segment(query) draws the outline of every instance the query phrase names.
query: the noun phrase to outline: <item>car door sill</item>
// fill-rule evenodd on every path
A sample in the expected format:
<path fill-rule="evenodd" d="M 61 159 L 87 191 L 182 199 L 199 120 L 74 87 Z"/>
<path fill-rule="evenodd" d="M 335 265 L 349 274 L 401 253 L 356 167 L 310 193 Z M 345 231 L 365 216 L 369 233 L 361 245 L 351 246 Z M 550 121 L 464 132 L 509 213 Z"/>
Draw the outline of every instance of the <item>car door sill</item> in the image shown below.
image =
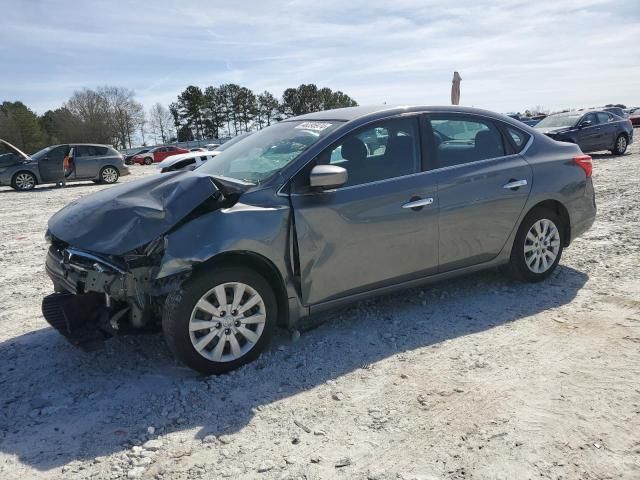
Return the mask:
<path fill-rule="evenodd" d="M 339 307 L 374 296 L 382 295 L 405 289 L 436 282 L 500 266 L 508 262 L 508 257 L 505 259 L 501 254 L 490 261 L 483 263 L 431 275 L 428 276 L 378 288 L 322 302 L 309 306 L 309 313 L 313 314 Z"/>

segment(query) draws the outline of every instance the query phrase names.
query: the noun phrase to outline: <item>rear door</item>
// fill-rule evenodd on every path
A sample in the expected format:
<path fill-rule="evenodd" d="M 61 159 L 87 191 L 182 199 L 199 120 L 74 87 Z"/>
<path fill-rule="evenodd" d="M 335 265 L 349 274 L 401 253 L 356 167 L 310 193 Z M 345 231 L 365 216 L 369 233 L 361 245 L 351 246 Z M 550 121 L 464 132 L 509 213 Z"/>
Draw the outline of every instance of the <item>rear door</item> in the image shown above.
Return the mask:
<path fill-rule="evenodd" d="M 437 214 L 438 209 L 435 176 L 422 170 L 418 116 L 409 116 L 378 121 L 347 135 L 326 150 L 296 176 L 292 186 L 291 201 L 294 214 L 303 302 L 310 305 L 437 272 L 438 253 Z M 314 165 L 328 163 L 341 166 L 348 171 L 348 183 L 334 190 L 310 191 L 308 185 L 308 175 Z"/>
<path fill-rule="evenodd" d="M 614 115 L 610 113 L 606 112 L 597 112 L 596 115 L 598 119 L 601 130 L 600 143 L 602 145 L 601 149 L 608 149 L 613 147 L 616 138 L 617 130 L 617 124 Z"/>
<path fill-rule="evenodd" d="M 69 145 L 60 145 L 53 148 L 47 152 L 46 156 L 39 160 L 38 167 L 42 183 L 53 183 L 62 181 L 64 177 L 64 171 L 63 164 L 65 155 L 69 152 Z"/>
<path fill-rule="evenodd" d="M 505 136 L 506 131 L 490 118 L 465 114 L 431 114 L 426 117 L 426 129 L 432 136 L 432 150 L 437 162 L 437 175 L 439 206 L 439 271 L 443 272 L 489 261 L 497 256 L 505 245 L 523 209 L 531 188 L 532 174 L 530 166 L 516 151 L 523 149 L 530 137 L 525 132 L 510 126 L 508 132 L 515 137 L 511 140 Z M 515 146 L 516 137 L 519 145 Z"/>
<path fill-rule="evenodd" d="M 96 177 L 98 174 L 99 166 L 100 148 L 92 145 L 77 145 L 74 149 L 75 158 L 72 160 L 74 161 L 76 178 L 81 179 L 88 179 Z"/>

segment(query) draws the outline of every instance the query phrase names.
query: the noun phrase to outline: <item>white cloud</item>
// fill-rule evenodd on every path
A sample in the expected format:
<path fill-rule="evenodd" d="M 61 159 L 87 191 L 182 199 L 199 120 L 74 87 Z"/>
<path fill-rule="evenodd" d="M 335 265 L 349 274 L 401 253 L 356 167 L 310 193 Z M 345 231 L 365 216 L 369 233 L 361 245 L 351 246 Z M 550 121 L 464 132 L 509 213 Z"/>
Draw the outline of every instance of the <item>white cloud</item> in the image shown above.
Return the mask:
<path fill-rule="evenodd" d="M 299 0 L 284 2 L 237 1 L 232 3 L 197 1 L 102 1 L 78 8 L 78 2 L 0 0 L 5 5 L 0 33 L 0 53 L 5 67 L 0 82 L 0 99 L 20 99 L 40 111 L 59 105 L 77 88 L 113 84 L 134 88 L 145 105 L 171 102 L 189 83 L 203 86 L 236 81 L 257 91 L 268 89 L 279 95 L 283 89 L 308 81 L 344 91 L 363 103 L 447 103 L 453 69 L 462 72 L 462 103 L 502 111 L 519 110 L 541 104 L 548 107 L 589 106 L 612 102 L 640 104 L 640 90 L 636 87 L 640 72 L 640 63 L 633 50 L 640 39 L 640 8 L 636 1 L 608 0 L 515 0 L 491 1 L 459 0 L 452 2 L 427 0 L 361 1 L 327 0 L 315 3 Z"/>

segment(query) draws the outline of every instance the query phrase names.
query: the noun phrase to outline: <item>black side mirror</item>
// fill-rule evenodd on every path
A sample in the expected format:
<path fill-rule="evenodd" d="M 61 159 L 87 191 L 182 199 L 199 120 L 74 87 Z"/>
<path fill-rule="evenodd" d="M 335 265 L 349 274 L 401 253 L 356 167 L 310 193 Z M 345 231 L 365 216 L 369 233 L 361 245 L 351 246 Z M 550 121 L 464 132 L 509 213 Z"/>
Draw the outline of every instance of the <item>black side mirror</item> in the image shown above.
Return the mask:
<path fill-rule="evenodd" d="M 580 128 L 584 128 L 587 127 L 592 126 L 593 122 L 590 120 L 586 120 L 582 122 L 581 122 L 578 127 Z"/>
<path fill-rule="evenodd" d="M 314 188 L 329 189 L 340 187 L 346 183 L 348 178 L 348 171 L 342 167 L 335 165 L 317 165 L 310 171 L 310 187 Z"/>

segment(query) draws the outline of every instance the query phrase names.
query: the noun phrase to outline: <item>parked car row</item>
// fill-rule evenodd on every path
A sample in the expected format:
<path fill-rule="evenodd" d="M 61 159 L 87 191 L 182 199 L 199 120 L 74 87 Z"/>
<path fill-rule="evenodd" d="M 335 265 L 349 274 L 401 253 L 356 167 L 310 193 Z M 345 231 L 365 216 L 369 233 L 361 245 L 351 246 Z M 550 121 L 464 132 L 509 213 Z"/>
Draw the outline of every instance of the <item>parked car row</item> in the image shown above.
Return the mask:
<path fill-rule="evenodd" d="M 206 149 L 193 149 L 188 153 L 174 155 L 167 158 L 158 164 L 158 168 L 164 173 L 171 171 L 186 169 L 193 170 L 212 158 L 218 155 L 227 149 L 251 134 L 251 132 L 245 132 L 222 144 L 208 144 L 216 147 L 212 150 Z"/>
<path fill-rule="evenodd" d="M 116 183 L 119 177 L 128 175 L 129 171 L 121 154 L 110 146 L 93 144 L 66 144 L 49 146 L 31 155 L 26 154 L 10 143 L 0 139 L 0 186 L 10 186 L 17 190 L 22 191 L 32 190 L 36 185 L 49 184 L 56 184 L 76 181 L 91 180 L 97 183 Z"/>
<path fill-rule="evenodd" d="M 267 344 L 276 326 L 292 327 L 305 316 L 370 296 L 502 265 L 518 279 L 535 282 L 546 279 L 555 269 L 565 248 L 592 225 L 596 213 L 591 160 L 576 144 L 556 141 L 514 119 L 483 110 L 460 107 L 381 107 L 344 108 L 291 118 L 254 133 L 228 147 L 195 170 L 153 175 L 84 196 L 56 213 L 49 221 L 46 269 L 56 292 L 44 298 L 42 308 L 45 319 L 73 343 L 82 345 L 129 332 L 163 331 L 171 351 L 188 366 L 206 374 L 227 372 L 255 359 Z"/>

